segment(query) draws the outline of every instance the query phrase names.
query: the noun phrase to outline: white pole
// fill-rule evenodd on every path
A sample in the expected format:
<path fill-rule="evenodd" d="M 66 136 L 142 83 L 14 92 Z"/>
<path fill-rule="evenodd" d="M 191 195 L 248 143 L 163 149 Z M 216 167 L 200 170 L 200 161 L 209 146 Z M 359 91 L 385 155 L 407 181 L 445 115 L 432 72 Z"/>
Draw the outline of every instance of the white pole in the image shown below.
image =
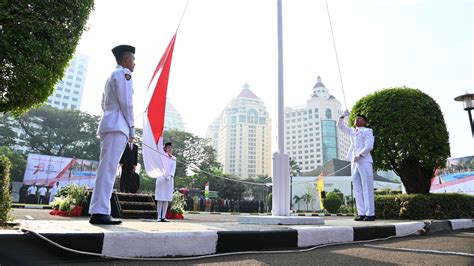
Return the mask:
<path fill-rule="evenodd" d="M 289 197 L 290 193 L 289 189 L 289 157 L 285 154 L 284 147 L 284 94 L 283 71 L 283 49 L 282 26 L 282 0 L 277 0 L 277 20 L 278 42 L 278 152 L 273 153 L 273 166 L 272 211 L 273 216 L 290 216 L 290 201 Z"/>

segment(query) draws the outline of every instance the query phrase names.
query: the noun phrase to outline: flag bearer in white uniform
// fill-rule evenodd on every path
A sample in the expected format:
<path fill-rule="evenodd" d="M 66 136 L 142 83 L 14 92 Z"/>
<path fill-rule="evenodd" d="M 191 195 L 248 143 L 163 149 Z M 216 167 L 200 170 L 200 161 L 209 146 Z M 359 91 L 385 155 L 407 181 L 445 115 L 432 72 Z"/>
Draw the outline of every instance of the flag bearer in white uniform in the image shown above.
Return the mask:
<path fill-rule="evenodd" d="M 357 221 L 375 221 L 374 198 L 373 164 L 373 161 L 370 152 L 373 148 L 374 144 L 374 138 L 372 129 L 366 127 L 367 119 L 364 115 L 358 114 L 355 121 L 355 128 L 349 128 L 345 123 L 344 118 L 348 111 L 344 115 L 340 117 L 337 124 L 338 128 L 350 136 L 351 144 L 347 156 L 347 160 L 351 161 L 351 170 L 353 187 L 358 215 L 355 219 Z"/>
<path fill-rule="evenodd" d="M 163 175 L 156 178 L 155 199 L 157 202 L 157 220 L 163 222 L 169 222 L 166 218 L 167 211 L 169 202 L 172 201 L 173 194 L 174 188 L 174 177 L 176 169 L 176 158 L 172 155 L 173 149 L 171 142 L 167 142 L 164 147 L 164 154 L 160 153 L 160 158 L 163 165 Z M 159 146 L 162 146 L 162 139 L 159 140 Z"/>
<path fill-rule="evenodd" d="M 135 66 L 135 47 L 127 45 L 121 45 L 111 49 L 117 61 L 117 66 L 108 79 L 105 86 L 102 102 L 102 108 L 104 113 L 99 125 L 98 134 L 101 140 L 99 165 L 97 171 L 97 177 L 90 204 L 89 211 L 91 215 L 90 224 L 121 224 L 120 220 L 112 219 L 111 215 L 110 199 L 113 191 L 113 187 L 119 162 L 127 141 L 132 143 L 135 136 L 133 104 L 132 98 L 133 92 L 132 73 Z"/>

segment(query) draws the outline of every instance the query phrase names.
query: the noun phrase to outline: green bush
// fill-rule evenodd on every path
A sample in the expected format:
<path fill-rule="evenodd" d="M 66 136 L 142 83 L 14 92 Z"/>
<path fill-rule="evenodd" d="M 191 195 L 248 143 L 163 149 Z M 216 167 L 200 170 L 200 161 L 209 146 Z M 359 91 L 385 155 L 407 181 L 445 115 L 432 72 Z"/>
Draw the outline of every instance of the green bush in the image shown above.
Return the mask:
<path fill-rule="evenodd" d="M 348 205 L 342 205 L 339 209 L 339 213 L 348 214 L 353 214 L 354 210 L 353 210 L 352 206 Z"/>
<path fill-rule="evenodd" d="M 328 193 L 327 193 L 326 197 L 323 201 L 323 205 L 326 210 L 330 213 L 337 213 L 343 202 L 341 199 L 339 194 L 337 193 L 339 192 L 330 192 Z"/>
<path fill-rule="evenodd" d="M 415 220 L 422 219 L 443 219 L 466 218 L 474 217 L 474 196 L 452 193 L 444 193 L 442 194 L 413 194 L 385 195 L 375 196 L 375 210 L 377 218 L 392 219 L 411 219 Z"/>
<path fill-rule="evenodd" d="M 376 195 L 395 195 L 402 194 L 402 192 L 397 190 L 385 189 L 380 189 L 382 190 L 377 190 L 373 193 Z"/>
<path fill-rule="evenodd" d="M 10 172 L 11 164 L 9 158 L 3 155 L 0 155 L 0 226 L 4 226 L 10 218 L 9 214 L 11 207 L 10 184 Z"/>

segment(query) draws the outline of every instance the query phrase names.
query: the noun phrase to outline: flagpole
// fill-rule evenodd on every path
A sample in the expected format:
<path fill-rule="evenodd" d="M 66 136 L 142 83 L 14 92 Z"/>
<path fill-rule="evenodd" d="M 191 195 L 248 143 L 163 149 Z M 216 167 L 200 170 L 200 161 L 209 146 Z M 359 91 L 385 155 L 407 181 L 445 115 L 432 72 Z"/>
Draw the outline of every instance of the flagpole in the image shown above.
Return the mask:
<path fill-rule="evenodd" d="M 282 23 L 282 0 L 277 0 L 277 17 L 278 51 L 278 151 L 273 154 L 273 165 L 272 208 L 272 216 L 290 216 L 290 208 L 289 165 L 289 158 L 287 154 L 285 154 L 284 147 L 284 93 L 283 70 L 283 46 Z"/>

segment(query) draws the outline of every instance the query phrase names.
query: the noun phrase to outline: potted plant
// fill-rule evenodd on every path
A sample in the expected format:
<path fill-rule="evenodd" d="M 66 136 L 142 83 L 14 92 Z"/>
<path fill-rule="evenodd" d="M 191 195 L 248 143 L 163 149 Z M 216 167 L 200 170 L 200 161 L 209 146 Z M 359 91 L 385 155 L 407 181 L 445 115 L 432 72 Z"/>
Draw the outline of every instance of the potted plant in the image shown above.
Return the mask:
<path fill-rule="evenodd" d="M 184 208 L 186 204 L 186 203 L 183 196 L 178 190 L 173 193 L 173 197 L 170 206 L 170 208 L 166 215 L 167 219 L 184 219 Z"/>
<path fill-rule="evenodd" d="M 54 209 L 49 213 L 53 215 L 68 216 L 81 216 L 84 205 L 86 203 L 87 191 L 87 186 L 80 186 L 76 184 L 69 184 L 69 185 L 61 189 L 55 198 L 51 205 Z"/>

